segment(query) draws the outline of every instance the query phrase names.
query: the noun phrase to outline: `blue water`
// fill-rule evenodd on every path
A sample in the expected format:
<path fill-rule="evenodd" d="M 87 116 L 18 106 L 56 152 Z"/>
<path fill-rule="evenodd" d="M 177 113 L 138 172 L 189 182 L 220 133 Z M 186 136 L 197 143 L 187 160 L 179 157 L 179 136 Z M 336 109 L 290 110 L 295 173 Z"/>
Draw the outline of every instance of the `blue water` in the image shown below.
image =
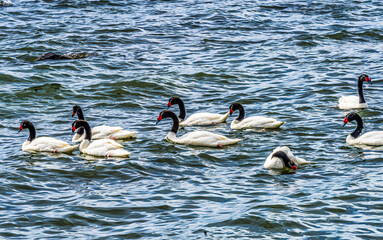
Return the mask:
<path fill-rule="evenodd" d="M 67 0 L 0 1 L 0 160 L 0 236 L 5 239 L 329 239 L 380 239 L 383 235 L 381 220 L 383 216 L 383 155 L 380 149 L 362 149 L 346 145 L 345 140 L 356 124 L 349 124 L 342 128 L 343 119 L 348 112 L 336 107 L 339 96 L 356 94 L 356 78 L 363 73 L 371 77 L 373 85 L 365 88 L 365 96 L 369 109 L 357 110 L 364 120 L 365 131 L 382 130 L 382 86 L 383 4 L 379 1 L 183 1 L 68 1 Z M 241 102 L 248 116 L 269 116 L 287 122 L 279 130 L 235 131 L 230 129 L 230 122 L 210 127 L 188 127 L 180 131 L 180 135 L 196 129 L 212 131 L 233 138 L 244 138 L 239 144 L 221 149 L 175 145 L 164 139 L 171 127 L 171 122 L 165 119 L 156 125 L 156 120 L 171 96 L 179 96 L 184 100 L 188 114 L 204 111 L 226 113 L 233 102 Z M 23 152 L 20 147 L 27 138 L 27 131 L 17 132 L 21 121 L 29 120 L 35 124 L 38 136 L 47 135 L 70 142 L 72 106 L 79 104 L 91 126 L 106 124 L 137 131 L 137 139 L 121 143 L 132 155 L 126 159 L 90 159 L 76 151 L 68 155 Z M 295 174 L 286 174 L 263 169 L 263 162 L 275 147 L 290 146 L 295 154 L 313 162 L 298 169 Z M 91 56 L 80 59 L 33 62 L 44 52 L 55 52 L 60 54 L 86 52 Z"/>

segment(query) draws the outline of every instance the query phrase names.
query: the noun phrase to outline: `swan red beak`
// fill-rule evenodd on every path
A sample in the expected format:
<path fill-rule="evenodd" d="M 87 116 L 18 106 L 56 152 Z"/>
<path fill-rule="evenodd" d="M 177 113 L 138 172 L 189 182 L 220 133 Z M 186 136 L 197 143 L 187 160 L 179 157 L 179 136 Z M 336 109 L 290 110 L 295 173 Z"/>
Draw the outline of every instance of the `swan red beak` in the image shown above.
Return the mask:
<path fill-rule="evenodd" d="M 290 167 L 294 170 L 296 170 L 298 168 L 295 166 Z"/>
<path fill-rule="evenodd" d="M 21 126 L 20 125 L 18 133 L 23 130 L 23 127 Z"/>
<path fill-rule="evenodd" d="M 72 130 L 72 132 L 75 132 L 76 129 L 73 125 Z"/>
<path fill-rule="evenodd" d="M 348 118 L 346 118 L 348 117 L 344 118 L 343 122 L 344 122 L 343 128 L 348 122 Z"/>
<path fill-rule="evenodd" d="M 72 111 L 72 117 L 74 117 L 75 113 L 76 112 Z"/>
<path fill-rule="evenodd" d="M 230 117 L 232 115 L 234 111 L 230 108 Z"/>
<path fill-rule="evenodd" d="M 157 119 L 156 125 L 157 124 L 162 120 L 162 115 L 159 115 Z"/>
<path fill-rule="evenodd" d="M 168 102 L 167 105 L 167 111 L 171 106 L 172 105 L 171 102 Z"/>

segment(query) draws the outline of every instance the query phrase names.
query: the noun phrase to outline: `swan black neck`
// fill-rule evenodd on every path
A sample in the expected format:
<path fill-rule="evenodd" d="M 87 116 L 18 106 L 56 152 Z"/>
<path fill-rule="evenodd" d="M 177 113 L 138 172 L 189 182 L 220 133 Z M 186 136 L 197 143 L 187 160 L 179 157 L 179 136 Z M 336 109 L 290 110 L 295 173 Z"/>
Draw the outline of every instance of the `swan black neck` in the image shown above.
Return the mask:
<path fill-rule="evenodd" d="M 366 103 L 363 92 L 363 86 L 364 78 L 359 77 L 358 82 L 358 91 L 359 99 L 359 103 Z"/>
<path fill-rule="evenodd" d="M 272 155 L 272 159 L 273 157 L 277 157 L 281 159 L 284 163 L 286 167 L 291 168 L 296 165 L 295 164 L 290 158 L 289 158 L 285 152 L 282 151 L 278 151 L 276 152 Z"/>
<path fill-rule="evenodd" d="M 27 128 L 29 131 L 29 136 L 28 141 L 31 141 L 35 139 L 36 137 L 36 131 L 34 125 L 29 121 L 23 121 L 20 126 L 20 130 L 25 129 L 23 128 Z"/>
<path fill-rule="evenodd" d="M 182 120 L 184 120 L 186 116 L 186 112 L 185 108 L 184 103 L 179 97 L 173 97 L 169 99 L 170 106 L 176 104 L 180 105 L 179 106 L 179 110 L 180 112 L 178 118 Z"/>
<path fill-rule="evenodd" d="M 244 119 L 245 117 L 245 111 L 243 107 L 240 103 L 234 103 L 230 106 L 230 110 L 233 110 L 229 112 L 233 112 L 232 111 L 234 112 L 235 110 L 239 110 L 239 114 L 238 118 L 235 119 L 238 121 L 240 121 Z"/>
<path fill-rule="evenodd" d="M 175 113 L 174 113 L 171 111 L 166 110 L 161 112 L 159 118 L 161 117 L 161 120 L 165 118 L 170 118 L 168 117 L 172 118 L 173 122 L 173 125 L 170 131 L 176 134 L 178 130 L 179 126 L 179 120 Z"/>
<path fill-rule="evenodd" d="M 77 114 L 78 115 L 78 119 L 81 120 L 85 120 L 84 117 L 81 107 L 77 105 L 76 104 L 73 108 L 73 114 Z"/>
<path fill-rule="evenodd" d="M 363 129 L 363 123 L 362 119 L 358 114 L 354 113 L 350 113 L 345 117 L 349 120 L 347 121 L 351 121 L 355 120 L 357 123 L 357 127 L 350 135 L 355 138 L 357 138 L 361 133 Z"/>
<path fill-rule="evenodd" d="M 84 138 L 90 141 L 91 141 L 91 138 L 92 134 L 91 129 L 88 123 L 84 120 L 77 120 L 72 123 L 72 127 L 75 127 L 75 129 L 81 128 L 85 129 L 86 137 Z"/>

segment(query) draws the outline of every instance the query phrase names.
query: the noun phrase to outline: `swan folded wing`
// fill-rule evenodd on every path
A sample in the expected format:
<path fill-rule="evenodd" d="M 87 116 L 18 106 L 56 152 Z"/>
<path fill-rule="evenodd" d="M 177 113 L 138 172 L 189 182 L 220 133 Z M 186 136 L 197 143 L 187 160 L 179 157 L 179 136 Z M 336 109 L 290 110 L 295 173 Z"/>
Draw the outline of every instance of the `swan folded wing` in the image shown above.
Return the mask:
<path fill-rule="evenodd" d="M 368 132 L 353 140 L 356 142 L 354 144 L 368 145 L 371 146 L 383 146 L 383 131 L 371 131 L 373 132 Z"/>
<path fill-rule="evenodd" d="M 77 145 L 73 146 L 64 141 L 60 140 L 50 137 L 40 137 L 33 140 L 33 141 L 26 145 L 24 146 L 23 144 L 23 150 L 26 151 L 32 151 L 51 152 L 55 151 L 59 152 L 63 152 L 72 151 L 77 147 Z"/>
<path fill-rule="evenodd" d="M 188 118 L 181 122 L 180 121 L 180 126 L 200 125 L 212 125 L 212 124 L 224 122 L 227 118 L 229 114 L 230 113 L 226 113 L 225 115 L 220 114 L 208 113 L 197 113 L 190 115 Z"/>
<path fill-rule="evenodd" d="M 125 130 L 122 130 L 118 131 L 112 134 L 111 137 L 113 137 L 115 139 L 132 139 L 136 138 L 136 132 Z"/>
<path fill-rule="evenodd" d="M 112 134 L 118 131 L 122 130 L 122 128 L 120 127 L 113 127 L 105 125 L 100 125 L 102 126 L 97 126 L 92 128 L 92 134 L 93 136 L 97 134 L 101 134 L 100 133 L 108 135 L 108 134 Z"/>
<path fill-rule="evenodd" d="M 113 140 L 109 139 L 99 139 L 99 140 L 91 142 L 87 148 L 91 149 L 94 148 L 101 148 L 110 149 L 123 148 L 123 145 L 120 144 Z"/>
<path fill-rule="evenodd" d="M 230 139 L 224 136 L 206 131 L 194 131 L 196 132 L 191 132 L 184 135 L 178 138 L 176 137 L 174 133 L 170 133 L 166 136 L 168 140 L 176 143 L 183 144 L 198 146 L 217 147 L 219 146 L 219 144 L 225 145 L 234 144 L 240 141 L 242 139 Z"/>

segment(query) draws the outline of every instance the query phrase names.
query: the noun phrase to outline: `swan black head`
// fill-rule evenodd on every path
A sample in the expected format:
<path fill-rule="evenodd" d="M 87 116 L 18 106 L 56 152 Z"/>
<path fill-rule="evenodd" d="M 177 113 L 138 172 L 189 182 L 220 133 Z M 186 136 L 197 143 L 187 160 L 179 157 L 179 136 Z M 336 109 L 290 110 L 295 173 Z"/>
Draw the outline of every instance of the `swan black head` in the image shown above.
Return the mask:
<path fill-rule="evenodd" d="M 169 109 L 172 105 L 182 103 L 180 102 L 184 102 L 178 97 L 171 97 L 168 102 L 167 105 L 167 109 Z"/>
<path fill-rule="evenodd" d="M 29 136 L 28 140 L 31 141 L 36 138 L 36 131 L 34 126 L 31 122 L 26 120 L 27 121 L 23 121 L 20 125 L 18 133 L 24 129 L 26 128 L 29 129 Z"/>
<path fill-rule="evenodd" d="M 156 124 L 158 124 L 161 120 L 165 118 L 169 118 L 169 117 L 173 119 L 173 128 L 172 126 L 171 132 L 177 133 L 179 126 L 179 122 L 178 118 L 174 112 L 167 110 L 163 110 L 165 111 L 160 112 L 159 116 L 158 116 Z"/>
<path fill-rule="evenodd" d="M 352 112 L 348 114 L 347 114 L 343 121 L 344 122 L 343 126 L 345 126 L 347 123 L 355 120 L 357 123 L 357 127 L 354 132 L 351 133 L 351 136 L 355 138 L 356 138 L 361 134 L 363 127 L 363 123 L 362 118 L 356 113 Z"/>
<path fill-rule="evenodd" d="M 282 159 L 283 163 L 284 161 L 285 166 L 294 170 L 298 169 L 297 168 L 297 167 L 294 161 L 293 161 L 289 158 L 285 152 L 281 151 L 279 151 L 275 152 L 272 156 L 273 159 L 273 157 L 277 157 L 281 159 Z"/>
<path fill-rule="evenodd" d="M 184 120 L 186 116 L 186 112 L 184 104 L 182 100 L 178 97 L 171 97 L 168 102 L 167 105 L 167 110 L 173 105 L 178 104 L 179 106 L 180 113 L 178 117 L 179 119 Z"/>
<path fill-rule="evenodd" d="M 234 103 L 230 105 L 230 116 L 232 115 L 234 111 L 239 110 L 239 117 L 235 120 L 240 121 L 243 119 L 244 119 L 245 115 L 245 111 L 243 107 L 240 103 Z"/>
<path fill-rule="evenodd" d="M 365 74 L 363 74 L 359 76 L 358 80 L 363 82 L 364 81 L 365 81 L 371 84 L 372 82 L 371 83 L 371 78 L 367 75 Z"/>
<path fill-rule="evenodd" d="M 28 128 L 28 129 L 32 127 L 34 127 L 32 123 L 29 121 L 26 120 L 20 123 L 19 131 L 18 132 L 22 131 L 23 129 Z"/>
<path fill-rule="evenodd" d="M 77 115 L 79 120 L 84 120 L 84 118 L 82 110 L 80 106 L 76 105 L 74 107 L 73 105 L 72 116 L 73 118 L 76 113 Z"/>
<path fill-rule="evenodd" d="M 85 129 L 86 137 L 90 142 L 92 134 L 91 128 L 87 121 L 83 120 L 75 120 L 72 124 L 72 135 L 76 130 L 77 129 L 81 128 Z"/>

